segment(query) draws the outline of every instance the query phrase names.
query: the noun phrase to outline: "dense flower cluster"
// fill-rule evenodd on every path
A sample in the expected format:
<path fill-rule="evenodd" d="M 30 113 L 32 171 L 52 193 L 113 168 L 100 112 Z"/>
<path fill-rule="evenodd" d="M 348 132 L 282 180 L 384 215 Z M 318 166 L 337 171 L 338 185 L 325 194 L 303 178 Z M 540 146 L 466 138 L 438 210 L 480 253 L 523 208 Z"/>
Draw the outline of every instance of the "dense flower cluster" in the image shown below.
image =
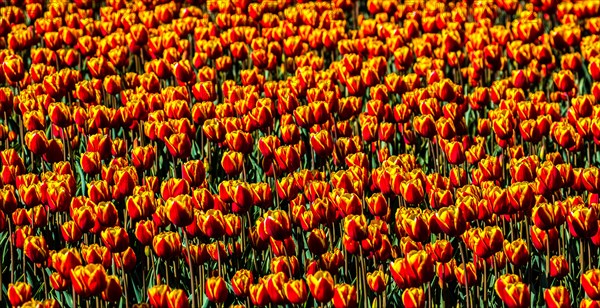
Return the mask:
<path fill-rule="evenodd" d="M 0 8 L 0 231 L 2 303 L 24 307 L 101 307 L 110 302 L 125 307 L 239 307 L 291 305 L 345 307 L 431 307 L 442 302 L 444 307 L 600 307 L 600 168 L 600 103 L 600 1 L 516 0 L 454 1 L 345 0 L 319 1 L 263 0 L 11 1 Z"/>

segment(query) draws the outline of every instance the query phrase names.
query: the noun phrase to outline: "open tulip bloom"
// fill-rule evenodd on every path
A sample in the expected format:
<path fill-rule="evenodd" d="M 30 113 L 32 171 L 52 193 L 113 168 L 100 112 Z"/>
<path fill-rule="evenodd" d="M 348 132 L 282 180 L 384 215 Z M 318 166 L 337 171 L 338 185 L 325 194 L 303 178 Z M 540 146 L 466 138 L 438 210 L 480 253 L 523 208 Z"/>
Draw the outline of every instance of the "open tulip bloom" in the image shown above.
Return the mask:
<path fill-rule="evenodd" d="M 600 2 L 547 0 L 446 1 L 350 0 L 314 1 L 264 0 L 6 1 L 0 8 L 0 280 L 0 305 L 19 307 L 143 307 L 166 308 L 283 306 L 334 307 L 600 307 Z"/>

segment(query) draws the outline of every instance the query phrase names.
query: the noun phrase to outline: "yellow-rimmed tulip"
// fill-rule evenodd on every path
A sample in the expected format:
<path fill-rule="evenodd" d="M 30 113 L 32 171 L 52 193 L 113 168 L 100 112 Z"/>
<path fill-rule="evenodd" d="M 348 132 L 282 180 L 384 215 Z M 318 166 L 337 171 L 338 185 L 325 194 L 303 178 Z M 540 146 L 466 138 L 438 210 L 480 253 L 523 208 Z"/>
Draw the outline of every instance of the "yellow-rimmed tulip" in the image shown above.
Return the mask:
<path fill-rule="evenodd" d="M 581 285 L 587 296 L 594 300 L 600 300 L 600 269 L 590 269 L 581 275 L 580 279 Z"/>
<path fill-rule="evenodd" d="M 403 291 L 402 296 L 402 302 L 405 308 L 421 308 L 425 307 L 425 293 L 422 288 L 408 288 Z"/>
<path fill-rule="evenodd" d="M 22 282 L 18 282 L 14 284 L 11 283 L 8 287 L 7 295 L 8 299 L 12 306 L 17 307 L 22 305 L 28 301 L 33 297 L 33 293 L 32 288 L 28 283 Z"/>
<path fill-rule="evenodd" d="M 332 276 L 329 272 L 323 271 L 317 271 L 316 273 L 307 276 L 307 282 L 311 293 L 316 300 L 321 303 L 325 303 L 330 301 L 334 295 L 334 281 Z"/>

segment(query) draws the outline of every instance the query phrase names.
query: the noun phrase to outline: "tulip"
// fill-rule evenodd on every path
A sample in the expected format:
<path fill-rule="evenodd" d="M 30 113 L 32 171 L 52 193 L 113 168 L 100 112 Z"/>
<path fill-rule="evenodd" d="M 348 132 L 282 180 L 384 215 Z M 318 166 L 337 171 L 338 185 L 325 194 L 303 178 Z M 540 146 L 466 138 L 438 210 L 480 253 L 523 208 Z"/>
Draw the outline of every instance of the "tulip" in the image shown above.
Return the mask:
<path fill-rule="evenodd" d="M 591 299 L 587 298 L 583 298 L 581 302 L 579 307 L 582 308 L 593 308 L 600 307 L 600 301 L 598 301 Z"/>
<path fill-rule="evenodd" d="M 231 176 L 237 175 L 242 172 L 244 161 L 244 157 L 242 153 L 238 152 L 227 151 L 223 155 L 221 161 L 221 165 L 226 173 Z"/>
<path fill-rule="evenodd" d="M 129 245 L 129 237 L 127 232 L 124 228 L 118 227 L 110 227 L 101 232 L 101 238 L 103 243 L 111 252 L 116 253 L 123 252 Z"/>
<path fill-rule="evenodd" d="M 174 232 L 163 232 L 158 234 L 153 238 L 152 243 L 152 247 L 155 254 L 159 257 L 165 259 L 169 259 L 178 256 L 181 251 L 181 242 L 179 234 Z"/>
<path fill-rule="evenodd" d="M 574 74 L 570 71 L 566 70 L 562 70 L 552 75 L 552 78 L 558 90 L 563 91 L 561 92 L 566 92 L 572 89 L 575 83 L 574 76 Z"/>
<path fill-rule="evenodd" d="M 106 288 L 102 293 L 102 299 L 109 302 L 115 302 L 119 300 L 122 296 L 122 288 L 117 277 L 113 275 L 111 275 L 107 277 Z"/>
<path fill-rule="evenodd" d="M 308 292 L 305 280 L 290 280 L 284 284 L 284 292 L 287 300 L 293 304 L 301 304 L 307 301 L 308 296 Z"/>
<path fill-rule="evenodd" d="M 168 296 L 171 291 L 170 287 L 168 285 L 164 285 L 158 284 L 160 285 L 154 285 L 153 287 L 149 288 L 147 292 L 150 304 L 154 307 L 168 307 L 169 303 Z"/>
<path fill-rule="evenodd" d="M 348 215 L 344 220 L 344 230 L 347 235 L 353 240 L 358 241 L 364 240 L 367 236 L 367 226 L 366 219 L 364 215 Z"/>
<path fill-rule="evenodd" d="M 176 290 L 171 290 L 167 295 L 167 299 L 168 307 L 171 308 L 176 308 L 182 307 L 180 308 L 185 308 L 189 307 L 189 303 L 188 298 L 184 290 L 178 289 L 174 289 Z"/>
<path fill-rule="evenodd" d="M 78 266 L 72 270 L 70 275 L 74 291 L 79 295 L 85 297 L 98 295 L 105 290 L 107 283 L 107 275 L 104 268 L 100 265 L 96 264 L 89 264 L 85 266 Z"/>
<path fill-rule="evenodd" d="M 569 266 L 564 256 L 552 256 L 549 263 L 550 267 L 549 271 L 550 275 L 550 277 L 559 278 L 565 277 L 569 272 Z"/>
<path fill-rule="evenodd" d="M 582 286 L 587 296 L 594 300 L 600 300 L 600 283 L 599 285 L 600 277 L 600 270 L 596 269 L 590 269 L 581 275 L 580 280 Z"/>
<path fill-rule="evenodd" d="M 453 254 L 453 248 L 449 241 L 443 240 L 438 240 L 430 245 L 428 250 L 434 260 L 435 261 L 441 263 L 445 263 L 449 262 L 452 258 Z"/>
<path fill-rule="evenodd" d="M 198 186 L 204 182 L 205 176 L 205 170 L 203 162 L 196 160 L 186 162 L 182 166 L 182 178 L 190 183 L 191 186 Z"/>
<path fill-rule="evenodd" d="M 44 132 L 40 131 L 29 131 L 25 136 L 25 143 L 30 151 L 36 155 L 40 155 L 45 153 L 48 147 L 48 140 Z"/>
<path fill-rule="evenodd" d="M 32 262 L 37 263 L 41 263 L 46 261 L 48 253 L 48 248 L 44 237 L 40 236 L 28 236 L 25 240 L 23 247 L 25 254 Z"/>
<path fill-rule="evenodd" d="M 332 301 L 335 308 L 347 308 L 358 307 L 358 299 L 356 287 L 354 285 L 344 284 L 337 284 L 334 289 L 334 293 Z"/>
<path fill-rule="evenodd" d="M 570 307 L 570 300 L 569 291 L 565 287 L 561 286 L 555 286 L 544 290 L 544 298 L 546 303 L 549 308 L 566 308 Z"/>
<path fill-rule="evenodd" d="M 497 294 L 508 307 L 529 307 L 529 298 L 530 296 L 528 286 L 521 282 L 521 279 L 517 275 L 511 274 L 507 274 L 499 277 L 496 281 L 494 288 Z"/>
<path fill-rule="evenodd" d="M 464 286 L 471 286 L 477 283 L 479 277 L 476 276 L 476 265 L 471 262 L 459 265 L 454 268 L 454 273 L 456 277 L 458 283 Z"/>
<path fill-rule="evenodd" d="M 269 294 L 267 290 L 266 285 L 263 279 L 261 278 L 260 278 L 257 284 L 251 284 L 250 287 L 250 298 L 253 304 L 259 306 L 266 306 L 270 301 Z"/>
<path fill-rule="evenodd" d="M 186 135 L 181 133 L 177 133 L 172 135 L 164 140 L 165 143 L 171 155 L 176 158 L 185 158 L 190 156 L 191 150 L 191 143 L 189 139 Z"/>
<path fill-rule="evenodd" d="M 504 251 L 509 261 L 513 264 L 518 267 L 522 266 L 528 262 L 530 257 L 526 242 L 522 239 L 518 239 L 512 242 L 504 241 Z"/>
<path fill-rule="evenodd" d="M 80 163 L 82 168 L 85 173 L 90 174 L 96 174 L 100 172 L 101 165 L 100 164 L 100 154 L 97 152 L 86 152 L 81 156 Z"/>
<path fill-rule="evenodd" d="M 24 282 L 18 282 L 14 284 L 9 284 L 7 293 L 8 299 L 12 306 L 16 307 L 22 305 L 31 299 L 33 295 L 32 287 L 28 284 Z"/>
<path fill-rule="evenodd" d="M 291 234 L 291 230 L 289 218 L 286 212 L 281 210 L 277 210 L 273 211 L 270 211 L 265 214 L 265 227 L 268 235 L 273 238 L 278 240 L 282 240 L 286 238 Z"/>
<path fill-rule="evenodd" d="M 206 236 L 214 238 L 219 238 L 225 234 L 225 230 L 226 224 L 225 219 L 220 210 L 209 210 L 200 216 L 198 222 L 199 227 Z"/>
<path fill-rule="evenodd" d="M 252 273 L 250 271 L 243 269 L 237 271 L 231 279 L 231 283 L 232 289 L 235 295 L 239 297 L 244 297 L 249 296 L 250 292 L 250 286 L 253 284 L 254 280 Z"/>
<path fill-rule="evenodd" d="M 167 218 L 175 225 L 181 227 L 187 226 L 193 222 L 193 209 L 190 195 L 180 195 L 168 199 L 165 204 L 165 208 L 167 212 Z"/>
<path fill-rule="evenodd" d="M 366 280 L 367 280 L 367 284 L 372 291 L 376 293 L 381 293 L 386 290 L 385 289 L 387 285 L 387 275 L 385 275 L 382 271 L 378 270 L 378 271 L 367 273 Z"/>
<path fill-rule="evenodd" d="M 228 296 L 228 292 L 225 280 L 221 277 L 211 277 L 206 280 L 205 286 L 205 293 L 207 297 L 211 302 L 220 303 L 225 302 Z"/>
<path fill-rule="evenodd" d="M 329 302 L 333 298 L 334 294 L 334 283 L 333 278 L 329 272 L 323 271 L 319 271 L 314 274 L 307 276 L 307 281 L 310 291 L 312 295 L 318 302 L 322 303 Z"/>
<path fill-rule="evenodd" d="M 402 302 L 405 307 L 410 308 L 421 308 L 425 307 L 425 294 L 422 288 L 408 288 L 403 291 L 402 296 Z"/>

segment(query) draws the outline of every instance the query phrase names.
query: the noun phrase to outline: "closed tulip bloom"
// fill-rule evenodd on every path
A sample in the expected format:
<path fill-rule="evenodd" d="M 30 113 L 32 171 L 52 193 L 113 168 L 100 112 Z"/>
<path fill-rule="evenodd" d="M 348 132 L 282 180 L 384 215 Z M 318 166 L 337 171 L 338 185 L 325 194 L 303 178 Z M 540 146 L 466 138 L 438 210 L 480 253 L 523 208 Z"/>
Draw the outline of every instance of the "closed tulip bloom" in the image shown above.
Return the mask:
<path fill-rule="evenodd" d="M 257 306 L 266 306 L 270 301 L 269 294 L 265 283 L 263 279 L 261 278 L 260 278 L 257 284 L 251 284 L 250 287 L 250 298 L 253 304 Z"/>
<path fill-rule="evenodd" d="M 63 238 L 66 242 L 71 243 L 79 241 L 83 235 L 81 230 L 74 221 L 67 221 L 60 226 L 61 233 Z"/>
<path fill-rule="evenodd" d="M 376 193 L 366 199 L 367 203 L 367 206 L 371 214 L 375 216 L 382 216 L 386 215 L 389 209 L 389 206 L 386 199 L 385 198 L 382 194 Z"/>
<path fill-rule="evenodd" d="M 240 297 L 244 297 L 249 296 L 250 292 L 250 285 L 253 285 L 254 279 L 251 271 L 244 269 L 242 269 L 237 271 L 231 279 L 231 283 L 232 289 L 235 295 Z"/>
<path fill-rule="evenodd" d="M 154 237 L 157 233 L 157 228 L 153 221 L 149 220 L 142 220 L 136 224 L 135 233 L 136 238 L 142 245 L 146 246 L 151 244 Z"/>
<path fill-rule="evenodd" d="M 115 187 L 123 196 L 127 196 L 132 194 L 133 190 L 138 183 L 138 177 L 137 172 L 135 168 L 130 166 L 120 168 L 114 173 L 113 180 L 116 187 Z"/>
<path fill-rule="evenodd" d="M 526 242 L 522 239 L 518 239 L 512 242 L 506 241 L 504 243 L 504 251 L 509 261 L 513 264 L 518 267 L 525 265 L 529 260 L 530 257 Z"/>
<path fill-rule="evenodd" d="M 97 152 L 86 152 L 81 155 L 80 162 L 83 171 L 88 174 L 96 174 L 100 172 L 101 168 L 100 154 Z"/>
<path fill-rule="evenodd" d="M 582 286 L 587 296 L 594 300 L 600 300 L 600 269 L 590 269 L 581 275 L 580 280 Z"/>
<path fill-rule="evenodd" d="M 319 271 L 314 274 L 307 276 L 307 280 L 310 291 L 313 296 L 318 302 L 323 303 L 329 302 L 333 298 L 334 294 L 334 282 L 333 278 L 329 272 L 323 271 Z"/>
<path fill-rule="evenodd" d="M 588 207 L 581 205 L 575 207 L 570 210 L 567 216 L 567 220 L 569 231 L 571 235 L 577 238 L 588 238 L 593 236 L 597 233 L 598 229 L 598 215 L 597 211 L 595 207 Z"/>
<path fill-rule="evenodd" d="M 156 285 L 148 289 L 147 294 L 148 292 L 148 297 L 151 307 L 159 307 L 164 308 L 168 307 L 169 299 L 168 301 L 168 296 L 171 291 L 170 287 L 168 285 L 160 285 Z"/>
<path fill-rule="evenodd" d="M 31 299 L 33 295 L 32 287 L 28 284 L 24 282 L 18 282 L 14 284 L 11 283 L 8 287 L 7 295 L 8 299 L 12 306 L 17 307 L 22 305 Z"/>
<path fill-rule="evenodd" d="M 131 159 L 132 163 L 137 169 L 148 170 L 153 166 L 155 158 L 155 149 L 152 145 L 148 145 L 143 147 L 134 147 L 131 153 Z"/>
<path fill-rule="evenodd" d="M 378 271 L 367 273 L 366 277 L 367 283 L 369 287 L 373 292 L 378 293 L 382 293 L 386 289 L 388 277 L 384 273 L 383 271 L 377 270 Z"/>
<path fill-rule="evenodd" d="M 564 208 L 559 206 L 555 204 L 542 203 L 534 207 L 532 211 L 532 216 L 534 224 L 539 228 L 543 230 L 547 230 L 561 225 L 565 222 L 566 218 L 566 213 L 564 213 Z"/>
<path fill-rule="evenodd" d="M 74 248 L 64 248 L 52 255 L 52 266 L 60 275 L 64 277 L 68 277 L 72 269 L 82 264 L 81 256 L 78 250 Z"/>
<path fill-rule="evenodd" d="M 472 262 L 464 263 L 459 265 L 454 268 L 454 273 L 456 277 L 458 283 L 464 286 L 468 285 L 471 286 L 477 283 L 478 279 L 476 275 L 476 265 Z"/>
<path fill-rule="evenodd" d="M 447 263 L 452 259 L 454 250 L 450 242 L 446 240 L 438 240 L 430 245 L 428 250 L 434 261 L 442 263 Z"/>
<path fill-rule="evenodd" d="M 70 281 L 66 278 L 61 275 L 57 272 L 55 272 L 50 275 L 49 280 L 50 280 L 50 284 L 54 290 L 59 291 L 63 291 L 67 289 L 70 285 Z"/>
<path fill-rule="evenodd" d="M 171 290 L 167 295 L 168 308 L 188 308 L 189 306 L 189 302 L 188 297 L 185 291 L 181 289 L 174 289 L 176 290 Z"/>
<path fill-rule="evenodd" d="M 421 181 L 417 179 L 409 179 L 411 180 L 402 181 L 400 185 L 400 192 L 402 196 L 406 201 L 407 203 L 412 204 L 417 204 L 424 200 L 424 191 L 423 186 Z"/>
<path fill-rule="evenodd" d="M 284 293 L 288 301 L 294 304 L 301 304 L 307 301 L 308 296 L 308 292 L 306 282 L 301 279 L 299 280 L 290 280 L 284 284 Z"/>
<path fill-rule="evenodd" d="M 478 256 L 482 258 L 486 258 L 492 255 L 501 250 L 504 241 L 504 237 L 500 228 L 487 226 L 482 230 L 478 230 L 479 234 L 473 238 L 475 239 L 473 245 L 474 253 Z"/>
<path fill-rule="evenodd" d="M 220 303 L 227 301 L 228 293 L 227 286 L 225 280 L 221 277 L 212 277 L 208 278 L 205 284 L 205 293 L 208 298 L 211 302 Z"/>
<path fill-rule="evenodd" d="M 423 137 L 428 138 L 432 138 L 437 133 L 434 118 L 430 115 L 419 115 L 414 118 L 413 126 L 416 132 Z"/>
<path fill-rule="evenodd" d="M 425 294 L 422 288 L 408 288 L 403 291 L 402 296 L 402 302 L 405 308 L 421 308 L 425 307 Z"/>
<path fill-rule="evenodd" d="M 127 212 L 130 218 L 134 221 L 150 217 L 155 211 L 156 207 L 156 201 L 153 193 L 149 192 L 142 192 L 142 193 L 135 195 L 131 197 L 127 198 L 126 203 Z"/>
<path fill-rule="evenodd" d="M 528 286 L 522 282 L 518 281 L 502 283 L 500 283 L 504 276 L 500 276 L 497 281 L 495 287 L 496 292 L 506 306 L 510 308 L 522 308 L 529 307 L 530 303 L 530 294 Z"/>
<path fill-rule="evenodd" d="M 449 163 L 451 164 L 458 165 L 464 162 L 466 158 L 464 152 L 464 150 L 461 142 L 449 142 L 445 144 L 444 150 Z"/>
<path fill-rule="evenodd" d="M 595 308 L 600 307 L 600 301 L 595 300 L 587 298 L 584 298 L 580 303 L 580 308 Z"/>
<path fill-rule="evenodd" d="M 168 199 L 165 204 L 165 208 L 167 212 L 167 216 L 170 221 L 175 225 L 179 227 L 183 227 L 187 226 L 193 222 L 193 209 L 191 197 L 188 195 L 180 195 Z"/>
<path fill-rule="evenodd" d="M 127 232 L 124 228 L 118 227 L 110 227 L 101 232 L 101 238 L 103 243 L 110 251 L 114 253 L 123 252 L 129 245 L 129 237 Z"/>
<path fill-rule="evenodd" d="M 317 133 L 311 133 L 310 138 L 310 143 L 311 147 L 315 152 L 319 156 L 326 156 L 330 155 L 333 151 L 334 147 L 333 139 L 330 132 L 326 130 L 322 130 Z"/>
<path fill-rule="evenodd" d="M 567 308 L 571 307 L 570 303 L 570 299 L 569 292 L 566 287 L 560 286 L 554 286 L 544 290 L 544 298 L 548 308 Z"/>
<path fill-rule="evenodd" d="M 360 241 L 365 239 L 368 236 L 366 219 L 364 215 L 348 215 L 344 220 L 344 230 L 347 235 L 352 239 L 356 241 Z"/>
<path fill-rule="evenodd" d="M 239 152 L 230 151 L 226 151 L 223 155 L 221 161 L 221 165 L 227 175 L 233 176 L 237 175 L 242 172 L 244 161 L 244 157 L 243 153 Z"/>
<path fill-rule="evenodd" d="M 119 300 L 122 296 L 122 288 L 119 282 L 119 278 L 117 276 L 111 275 L 107 277 L 106 288 L 102 293 L 102 299 L 109 302 L 115 302 Z"/>
<path fill-rule="evenodd" d="M 152 247 L 155 254 L 159 257 L 164 259 L 168 259 L 179 256 L 181 249 L 181 240 L 179 234 L 175 232 L 163 232 L 158 234 L 153 238 L 152 243 Z"/>
<path fill-rule="evenodd" d="M 178 133 L 179 134 L 174 134 L 170 136 L 164 140 L 167 148 L 173 157 L 178 158 L 184 158 L 189 157 L 192 149 L 192 145 L 188 136 L 184 134 Z"/>
<path fill-rule="evenodd" d="M 570 90 L 574 87 L 575 83 L 575 78 L 573 72 L 566 70 L 562 70 L 557 73 L 552 74 L 552 78 L 556 87 L 559 91 L 566 92 Z"/>
<path fill-rule="evenodd" d="M 32 262 L 37 263 L 41 263 L 47 260 L 48 252 L 48 247 L 45 240 L 44 236 L 30 236 L 25 239 L 23 249 L 25 254 Z"/>
<path fill-rule="evenodd" d="M 344 284 L 337 284 L 334 289 L 334 293 L 332 301 L 335 308 L 353 308 L 358 307 L 358 299 L 356 287 L 354 285 Z"/>
<path fill-rule="evenodd" d="M 549 271 L 550 277 L 557 278 L 561 278 L 566 276 L 569 272 L 569 265 L 566 260 L 564 256 L 551 256 L 550 261 L 549 265 L 550 265 Z"/>
<path fill-rule="evenodd" d="M 30 151 L 37 155 L 41 155 L 45 153 L 48 147 L 48 140 L 45 133 L 42 131 L 32 131 L 27 133 L 25 136 L 25 143 Z"/>
<path fill-rule="evenodd" d="M 77 226 L 82 232 L 86 232 L 93 228 L 96 220 L 96 214 L 90 206 L 83 206 L 74 210 L 72 216 L 73 220 Z"/>
<path fill-rule="evenodd" d="M 205 178 L 205 170 L 203 162 L 199 160 L 193 160 L 187 162 L 182 165 L 182 178 L 190 183 L 191 186 L 198 186 L 204 182 Z"/>
<path fill-rule="evenodd" d="M 286 212 L 281 210 L 273 210 L 275 211 L 270 211 L 265 214 L 265 227 L 268 235 L 274 239 L 281 240 L 287 238 L 291 233 L 290 221 L 288 216 Z"/>
<path fill-rule="evenodd" d="M 105 290 L 107 283 L 107 275 L 103 266 L 98 264 L 89 264 L 85 266 L 79 266 L 73 269 L 70 275 L 74 291 L 81 296 L 85 297 L 99 295 Z"/>

